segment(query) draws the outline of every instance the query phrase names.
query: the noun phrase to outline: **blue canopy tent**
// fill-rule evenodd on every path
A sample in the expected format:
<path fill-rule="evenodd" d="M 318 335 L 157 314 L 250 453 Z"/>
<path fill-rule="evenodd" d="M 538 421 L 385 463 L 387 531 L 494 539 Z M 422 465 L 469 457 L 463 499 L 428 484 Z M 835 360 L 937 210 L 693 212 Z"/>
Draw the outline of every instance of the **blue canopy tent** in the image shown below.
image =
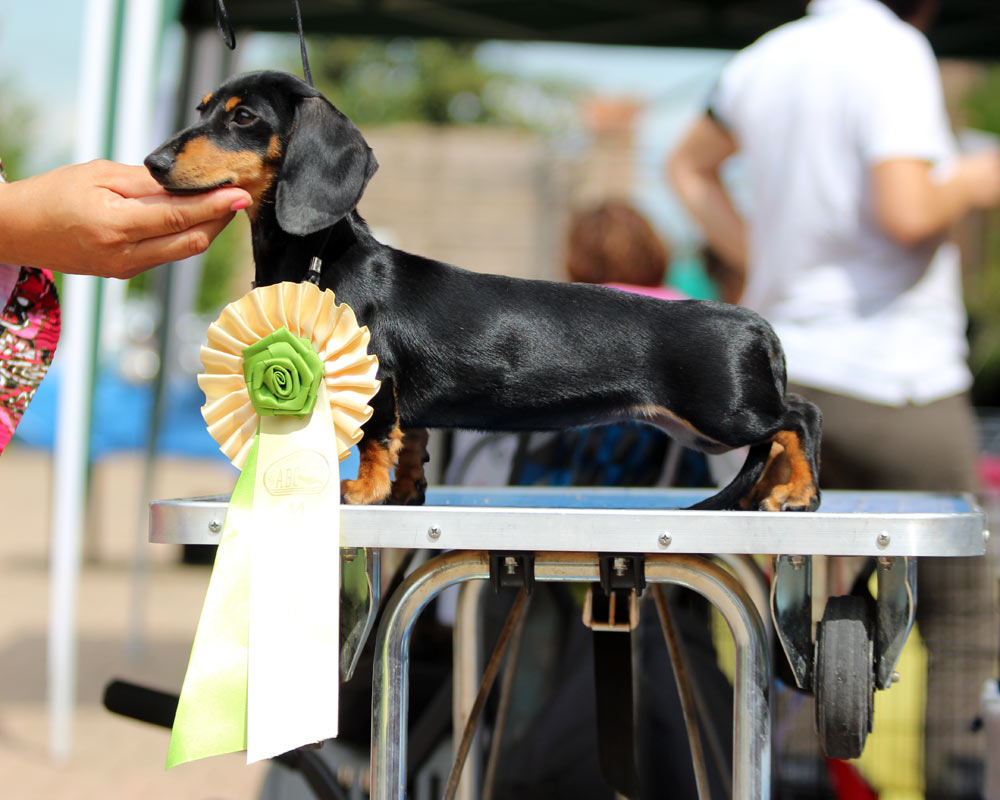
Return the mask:
<path fill-rule="evenodd" d="M 808 0 L 299 0 L 307 33 L 378 36 L 423 36 L 554 41 L 605 44 L 724 49 L 739 49 L 774 27 L 802 15 Z M 943 0 L 930 38 L 939 57 L 996 59 L 1000 55 L 994 38 L 1000 22 L 1000 7 L 992 0 Z M 233 24 L 239 28 L 290 32 L 296 30 L 291 0 L 242 0 L 228 4 Z M 180 19 L 190 31 L 215 26 L 212 0 L 183 0 Z"/>

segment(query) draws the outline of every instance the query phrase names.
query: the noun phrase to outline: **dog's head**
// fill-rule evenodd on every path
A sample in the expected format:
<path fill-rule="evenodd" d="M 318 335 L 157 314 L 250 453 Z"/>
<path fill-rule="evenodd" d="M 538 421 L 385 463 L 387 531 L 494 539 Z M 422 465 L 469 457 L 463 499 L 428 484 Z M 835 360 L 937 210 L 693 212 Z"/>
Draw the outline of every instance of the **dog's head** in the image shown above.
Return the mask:
<path fill-rule="evenodd" d="M 332 225 L 354 209 L 378 163 L 357 127 L 314 88 L 289 73 L 267 71 L 238 75 L 204 97 L 199 107 L 202 118 L 167 141 L 143 161 L 155 179 L 171 193 L 196 193 L 231 185 L 245 189 L 254 200 L 253 210 L 273 199 L 278 226 L 290 234 L 304 236 Z"/>

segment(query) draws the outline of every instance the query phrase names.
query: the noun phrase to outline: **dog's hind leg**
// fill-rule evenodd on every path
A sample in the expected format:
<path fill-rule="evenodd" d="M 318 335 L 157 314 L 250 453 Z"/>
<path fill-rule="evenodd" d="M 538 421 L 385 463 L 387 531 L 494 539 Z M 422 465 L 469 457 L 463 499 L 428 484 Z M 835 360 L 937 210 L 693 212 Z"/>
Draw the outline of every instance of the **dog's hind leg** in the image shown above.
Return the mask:
<path fill-rule="evenodd" d="M 762 477 L 744 503 L 744 507 L 770 511 L 815 511 L 820 502 L 820 491 L 818 486 L 819 456 L 821 429 L 821 413 L 815 405 L 794 394 L 787 394 L 786 401 L 788 409 L 780 429 L 772 439 L 771 457 Z"/>
<path fill-rule="evenodd" d="M 820 496 L 817 480 L 819 468 L 819 451 L 821 431 L 821 413 L 815 405 L 793 394 L 784 397 L 785 410 L 767 438 L 751 445 L 745 462 L 736 477 L 717 493 L 690 507 L 695 510 L 727 510 L 814 511 L 819 506 Z"/>
<path fill-rule="evenodd" d="M 403 431 L 402 447 L 397 460 L 391 491 L 390 503 L 401 505 L 423 505 L 427 484 L 423 465 L 429 460 L 427 447 L 428 439 L 427 429 L 420 429 L 407 429 Z"/>
<path fill-rule="evenodd" d="M 750 446 L 745 462 L 731 482 L 711 496 L 689 507 L 688 510 L 732 510 L 748 508 L 748 498 L 754 497 L 754 491 L 767 467 L 772 447 L 769 441 Z"/>

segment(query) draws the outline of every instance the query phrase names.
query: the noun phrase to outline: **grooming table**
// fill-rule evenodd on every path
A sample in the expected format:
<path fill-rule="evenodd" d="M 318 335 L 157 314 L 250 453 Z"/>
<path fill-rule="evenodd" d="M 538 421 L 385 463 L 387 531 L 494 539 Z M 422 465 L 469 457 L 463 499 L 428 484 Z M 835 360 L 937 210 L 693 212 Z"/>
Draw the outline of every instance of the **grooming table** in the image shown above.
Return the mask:
<path fill-rule="evenodd" d="M 643 568 L 646 581 L 679 584 L 704 595 L 726 619 L 735 639 L 733 798 L 740 800 L 770 797 L 770 659 L 764 618 L 773 617 L 775 633 L 800 687 L 813 689 L 820 704 L 827 689 L 814 672 L 811 608 L 811 556 L 869 556 L 877 559 L 878 593 L 870 643 L 876 667 L 868 685 L 859 686 L 854 694 L 887 688 L 915 614 L 916 556 L 982 556 L 986 543 L 985 517 L 969 496 L 890 492 L 825 492 L 820 513 L 679 511 L 709 494 L 701 490 L 531 489 L 431 488 L 424 506 L 342 506 L 341 533 L 346 569 L 356 565 L 367 573 L 368 601 L 345 598 L 342 619 L 346 672 L 350 671 L 371 625 L 379 599 L 378 554 L 383 547 L 440 551 L 411 573 L 390 599 L 377 635 L 373 682 L 371 796 L 377 800 L 405 797 L 405 782 L 409 637 L 417 615 L 436 594 L 454 584 L 463 584 L 455 630 L 455 731 L 461 730 L 478 682 L 477 593 L 489 578 L 510 586 L 526 581 L 597 582 L 603 566 L 621 576 Z M 226 509 L 226 498 L 191 498 L 151 503 L 150 542 L 212 545 L 218 541 Z M 749 559 L 752 554 L 775 554 L 769 593 Z M 475 798 L 474 782 L 464 778 L 458 797 Z M 474 758 L 464 774 L 477 772 Z"/>

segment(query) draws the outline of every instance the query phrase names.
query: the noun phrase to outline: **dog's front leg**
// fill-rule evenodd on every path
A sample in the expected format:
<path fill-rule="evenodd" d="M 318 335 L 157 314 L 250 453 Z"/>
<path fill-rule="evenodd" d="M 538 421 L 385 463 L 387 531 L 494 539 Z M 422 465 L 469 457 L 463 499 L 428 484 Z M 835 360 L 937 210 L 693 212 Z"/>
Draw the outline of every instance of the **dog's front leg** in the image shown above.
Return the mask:
<path fill-rule="evenodd" d="M 428 441 L 428 431 L 422 429 L 407 429 L 403 431 L 402 448 L 398 457 L 391 489 L 391 503 L 399 505 L 423 505 L 427 484 L 423 465 L 429 460 L 427 447 Z"/>
<path fill-rule="evenodd" d="M 391 384 L 384 380 L 382 386 L 372 402 L 374 414 L 362 428 L 364 436 L 359 446 L 360 462 L 357 479 L 341 481 L 341 497 L 345 504 L 382 504 L 389 498 L 392 487 L 391 475 L 397 461 L 403 440 L 403 433 L 400 428 Z"/>

